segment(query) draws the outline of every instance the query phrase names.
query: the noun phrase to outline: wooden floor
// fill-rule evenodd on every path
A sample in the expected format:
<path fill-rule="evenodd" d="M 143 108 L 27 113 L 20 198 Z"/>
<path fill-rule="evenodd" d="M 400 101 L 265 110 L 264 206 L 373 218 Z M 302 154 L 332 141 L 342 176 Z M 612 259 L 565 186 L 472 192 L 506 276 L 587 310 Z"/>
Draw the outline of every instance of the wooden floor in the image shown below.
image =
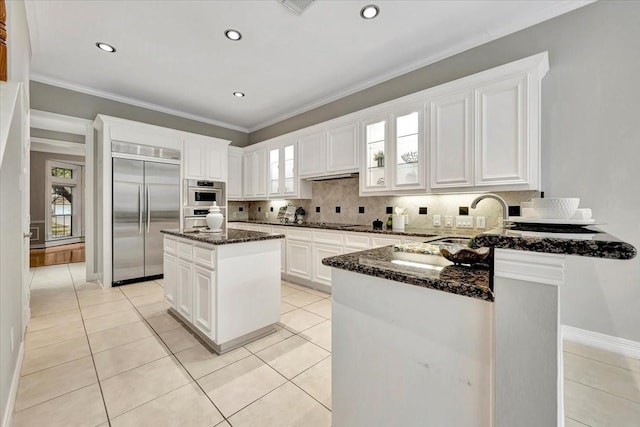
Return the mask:
<path fill-rule="evenodd" d="M 85 261 L 85 243 L 75 243 L 73 244 L 63 245 L 41 249 L 30 249 L 30 267 L 37 267 L 61 264 L 76 263 Z"/>

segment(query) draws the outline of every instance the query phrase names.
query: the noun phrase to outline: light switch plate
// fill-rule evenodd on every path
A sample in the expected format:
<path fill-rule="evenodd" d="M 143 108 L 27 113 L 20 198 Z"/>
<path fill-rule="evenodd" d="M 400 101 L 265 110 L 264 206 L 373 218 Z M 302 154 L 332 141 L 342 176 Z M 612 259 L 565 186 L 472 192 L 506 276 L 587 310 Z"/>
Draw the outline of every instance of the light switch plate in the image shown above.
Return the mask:
<path fill-rule="evenodd" d="M 444 223 L 445 227 L 452 227 L 453 225 L 452 216 L 445 216 L 444 219 L 445 222 Z"/>
<path fill-rule="evenodd" d="M 456 224 L 456 228 L 473 228 L 473 216 L 470 216 L 464 215 L 462 216 L 456 216 L 456 221 L 455 219 Z"/>
<path fill-rule="evenodd" d="M 441 226 L 441 216 L 439 215 L 433 215 L 433 220 L 432 222 L 434 227 L 438 227 Z"/>
<path fill-rule="evenodd" d="M 476 227 L 479 229 L 485 229 L 486 227 L 485 217 L 483 216 L 480 216 L 476 217 Z"/>

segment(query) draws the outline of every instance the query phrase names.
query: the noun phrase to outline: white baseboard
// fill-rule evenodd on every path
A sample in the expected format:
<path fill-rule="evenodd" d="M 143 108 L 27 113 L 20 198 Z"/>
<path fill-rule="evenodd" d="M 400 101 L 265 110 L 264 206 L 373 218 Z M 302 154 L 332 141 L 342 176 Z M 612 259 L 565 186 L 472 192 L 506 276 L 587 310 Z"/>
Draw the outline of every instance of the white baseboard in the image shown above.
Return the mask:
<path fill-rule="evenodd" d="M 562 334 L 563 340 L 571 341 L 598 348 L 622 355 L 628 357 L 640 359 L 640 342 L 635 341 L 577 328 L 566 325 L 562 325 Z"/>
<path fill-rule="evenodd" d="M 8 396 L 8 400 L 5 409 L 2 420 L 2 427 L 7 427 L 11 426 L 12 422 L 13 414 L 18 388 L 20 378 L 20 374 L 23 360 L 24 352 L 24 340 L 20 345 L 18 357 L 11 384 Z"/>

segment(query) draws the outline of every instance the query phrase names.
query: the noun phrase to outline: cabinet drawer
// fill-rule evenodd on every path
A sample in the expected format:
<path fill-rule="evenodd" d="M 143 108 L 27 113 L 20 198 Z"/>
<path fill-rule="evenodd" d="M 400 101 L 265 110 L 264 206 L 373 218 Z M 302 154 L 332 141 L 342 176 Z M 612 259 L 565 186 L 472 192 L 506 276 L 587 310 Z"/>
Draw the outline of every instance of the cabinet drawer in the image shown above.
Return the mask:
<path fill-rule="evenodd" d="M 268 233 L 272 233 L 272 228 L 269 226 L 258 226 L 258 231 L 261 232 Z"/>
<path fill-rule="evenodd" d="M 193 246 L 193 260 L 200 265 L 214 269 L 216 265 L 216 252 L 215 248 L 203 247 L 197 246 Z"/>
<path fill-rule="evenodd" d="M 287 231 L 287 237 L 288 239 L 297 240 L 301 240 L 309 242 L 311 241 L 312 235 L 311 231 L 303 230 L 292 229 Z"/>
<path fill-rule="evenodd" d="M 313 231 L 313 241 L 319 243 L 326 243 L 330 244 L 343 245 L 343 238 L 342 234 L 338 232 L 318 231 Z"/>
<path fill-rule="evenodd" d="M 345 236 L 345 247 L 357 249 L 370 249 L 370 239 L 368 235 L 356 234 L 347 233 Z"/>
<path fill-rule="evenodd" d="M 188 243 L 178 242 L 177 243 L 177 253 L 180 258 L 191 259 L 192 257 L 192 251 L 193 245 Z"/>
<path fill-rule="evenodd" d="M 177 250 L 177 242 L 175 239 L 167 238 L 169 237 L 164 237 L 164 250 L 171 253 L 175 254 Z"/>
<path fill-rule="evenodd" d="M 400 243 L 401 239 L 399 238 L 376 237 L 375 237 L 373 237 L 372 240 L 372 247 L 375 248 L 392 245 L 397 244 L 395 243 Z"/>

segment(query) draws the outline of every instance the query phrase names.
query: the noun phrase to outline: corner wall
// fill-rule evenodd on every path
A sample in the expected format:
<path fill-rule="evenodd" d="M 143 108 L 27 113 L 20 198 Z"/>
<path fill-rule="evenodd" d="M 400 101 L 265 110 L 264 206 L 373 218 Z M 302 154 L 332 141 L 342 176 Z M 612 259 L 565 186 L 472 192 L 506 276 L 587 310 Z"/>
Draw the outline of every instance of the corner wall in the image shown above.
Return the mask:
<path fill-rule="evenodd" d="M 602 229 L 640 248 L 640 200 L 636 175 L 640 153 L 638 138 L 640 134 L 640 109 L 637 79 L 640 74 L 640 57 L 637 46 L 640 35 L 640 2 L 600 1 L 380 84 L 295 117 L 251 133 L 250 140 L 254 143 L 321 122 L 417 91 L 544 51 L 549 51 L 550 70 L 542 83 L 542 181 L 546 197 L 581 197 L 581 207 L 591 208 Z M 569 257 L 567 263 L 567 284 L 561 290 L 561 311 L 563 324 L 640 342 L 640 310 L 636 307 L 640 297 L 640 256 L 630 262 Z"/>

